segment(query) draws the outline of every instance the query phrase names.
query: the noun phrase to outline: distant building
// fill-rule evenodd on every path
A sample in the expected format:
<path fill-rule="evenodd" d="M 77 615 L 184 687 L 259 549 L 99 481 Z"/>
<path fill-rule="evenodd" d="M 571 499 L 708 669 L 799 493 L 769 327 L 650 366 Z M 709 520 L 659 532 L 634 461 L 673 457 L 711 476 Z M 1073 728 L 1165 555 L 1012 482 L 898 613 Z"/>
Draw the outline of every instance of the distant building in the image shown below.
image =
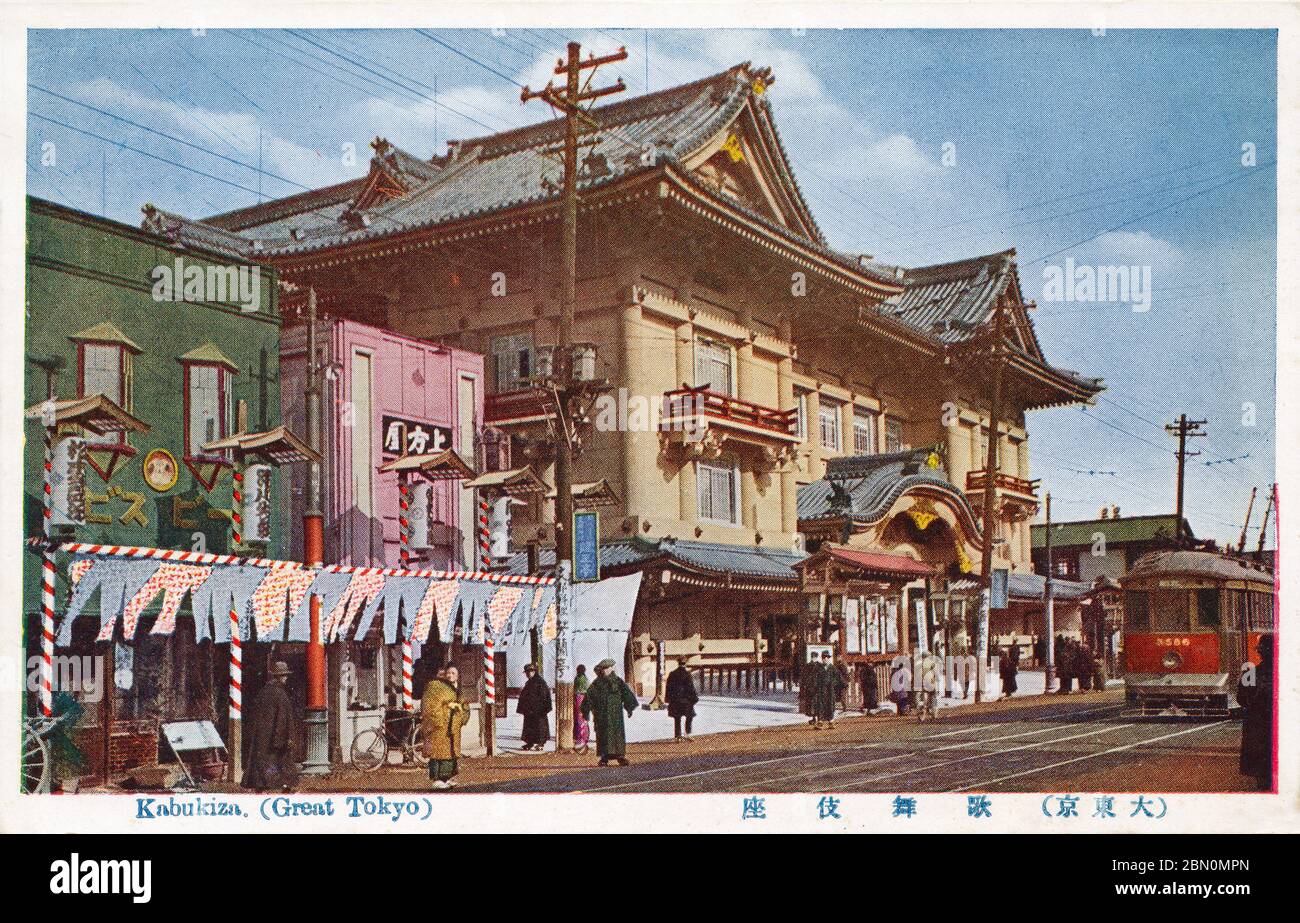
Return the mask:
<path fill-rule="evenodd" d="M 1130 517 L 1112 517 L 1052 524 L 1052 569 L 1055 577 L 1091 584 L 1102 576 L 1118 582 L 1136 559 L 1147 552 L 1172 546 L 1177 532 L 1175 515 L 1162 514 Z M 1032 557 L 1035 573 L 1048 573 L 1045 524 L 1034 524 L 1031 529 Z M 1184 538 L 1193 539 L 1190 526 L 1184 518 L 1183 532 Z"/>

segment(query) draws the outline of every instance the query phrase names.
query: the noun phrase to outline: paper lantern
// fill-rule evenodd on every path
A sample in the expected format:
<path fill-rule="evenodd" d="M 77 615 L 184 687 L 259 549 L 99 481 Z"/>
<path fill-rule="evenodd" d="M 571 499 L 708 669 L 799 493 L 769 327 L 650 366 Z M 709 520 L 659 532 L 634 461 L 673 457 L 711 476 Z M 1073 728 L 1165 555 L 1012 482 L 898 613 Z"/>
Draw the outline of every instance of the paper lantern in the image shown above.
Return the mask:
<path fill-rule="evenodd" d="M 415 551 L 427 551 L 432 545 L 429 526 L 430 522 L 430 506 L 432 498 L 432 485 L 423 480 L 410 486 L 410 502 L 407 516 L 409 524 L 409 547 Z"/>

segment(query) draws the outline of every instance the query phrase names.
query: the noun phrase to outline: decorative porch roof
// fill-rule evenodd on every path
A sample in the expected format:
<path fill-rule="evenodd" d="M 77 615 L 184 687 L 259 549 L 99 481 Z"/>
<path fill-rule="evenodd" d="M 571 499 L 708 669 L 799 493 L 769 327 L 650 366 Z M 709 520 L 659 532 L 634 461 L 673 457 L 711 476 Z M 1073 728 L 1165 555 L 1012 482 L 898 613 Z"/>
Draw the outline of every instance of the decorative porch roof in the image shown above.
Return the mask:
<path fill-rule="evenodd" d="M 255 433 L 236 433 L 226 438 L 207 443 L 201 446 L 205 453 L 218 453 L 232 449 L 243 455 L 263 455 L 282 465 L 306 461 L 320 462 L 322 457 L 283 425 L 268 431 Z"/>
<path fill-rule="evenodd" d="M 475 489 L 487 492 L 495 491 L 510 496 L 533 494 L 545 491 L 547 486 L 533 471 L 529 466 L 501 471 L 486 472 L 463 483 L 462 487 Z"/>
<path fill-rule="evenodd" d="M 920 488 L 940 494 L 957 508 L 973 535 L 980 535 L 974 514 L 963 492 L 950 482 L 937 455 L 928 448 L 891 453 L 845 457 L 829 460 L 825 478 L 799 488 L 797 502 L 798 519 L 802 522 L 839 519 L 847 516 L 860 523 L 871 524 L 879 521 L 903 494 Z"/>
<path fill-rule="evenodd" d="M 65 424 L 84 426 L 101 435 L 126 431 L 145 433 L 150 431 L 150 425 L 135 417 L 102 394 L 96 394 L 87 397 L 53 402 L 53 425 Z M 47 414 L 48 402 L 41 402 L 25 409 L 24 417 L 28 419 L 43 419 Z"/>

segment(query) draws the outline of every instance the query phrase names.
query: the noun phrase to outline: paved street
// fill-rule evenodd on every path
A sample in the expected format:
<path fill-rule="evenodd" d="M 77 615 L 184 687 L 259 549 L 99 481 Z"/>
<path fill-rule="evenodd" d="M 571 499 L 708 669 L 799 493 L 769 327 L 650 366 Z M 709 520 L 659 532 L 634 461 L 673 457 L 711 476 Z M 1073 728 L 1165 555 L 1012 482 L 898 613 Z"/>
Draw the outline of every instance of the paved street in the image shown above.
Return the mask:
<path fill-rule="evenodd" d="M 558 792 L 798 792 L 1135 791 L 1249 791 L 1249 781 L 1236 770 L 1241 727 L 1238 721 L 1151 721 L 1124 717 L 1121 689 L 1067 697 L 1034 697 L 947 710 L 938 722 L 921 724 L 912 719 L 859 717 L 840 720 L 832 730 L 815 731 L 804 725 L 711 735 L 684 744 L 661 740 L 629 747 L 630 767 L 597 767 L 594 754 L 518 754 L 462 761 L 459 791 Z M 428 785 L 420 769 L 386 769 L 372 775 L 347 772 L 311 785 L 331 790 L 410 790 Z"/>

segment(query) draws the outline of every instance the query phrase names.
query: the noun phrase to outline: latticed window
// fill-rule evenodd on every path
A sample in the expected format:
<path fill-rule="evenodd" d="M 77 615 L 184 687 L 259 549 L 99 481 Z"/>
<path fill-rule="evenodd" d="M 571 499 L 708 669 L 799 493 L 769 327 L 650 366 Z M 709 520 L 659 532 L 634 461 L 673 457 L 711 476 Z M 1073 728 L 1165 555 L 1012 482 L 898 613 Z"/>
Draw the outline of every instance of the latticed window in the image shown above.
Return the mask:
<path fill-rule="evenodd" d="M 903 433 L 902 422 L 896 419 L 888 418 L 885 425 L 886 453 L 892 453 L 902 451 L 903 445 Z"/>
<path fill-rule="evenodd" d="M 856 455 L 876 454 L 877 449 L 877 419 L 875 414 L 862 410 L 855 410 L 853 425 L 853 448 Z"/>
<path fill-rule="evenodd" d="M 187 422 L 187 439 L 186 454 L 192 456 L 214 454 L 203 450 L 204 445 L 228 435 L 228 394 L 229 388 L 227 371 L 219 365 L 192 364 L 187 366 L 186 379 L 185 410 Z"/>
<path fill-rule="evenodd" d="M 695 348 L 695 383 L 697 387 L 706 386 L 711 392 L 722 395 L 733 396 L 733 383 L 732 350 L 727 344 L 719 343 L 710 340 L 698 339 Z"/>
<path fill-rule="evenodd" d="M 696 466 L 698 505 L 698 514 L 701 519 L 730 524 L 739 524 L 739 502 L 738 495 L 739 473 L 736 465 L 716 464 L 698 462 Z"/>
<path fill-rule="evenodd" d="M 495 373 L 495 383 L 497 393 L 515 390 L 524 386 L 533 373 L 533 354 L 534 348 L 532 334 L 526 332 L 517 334 L 492 338 L 491 351 Z"/>
<path fill-rule="evenodd" d="M 819 420 L 820 442 L 823 448 L 837 452 L 841 450 L 841 444 L 840 404 L 823 396 L 819 406 Z"/>

